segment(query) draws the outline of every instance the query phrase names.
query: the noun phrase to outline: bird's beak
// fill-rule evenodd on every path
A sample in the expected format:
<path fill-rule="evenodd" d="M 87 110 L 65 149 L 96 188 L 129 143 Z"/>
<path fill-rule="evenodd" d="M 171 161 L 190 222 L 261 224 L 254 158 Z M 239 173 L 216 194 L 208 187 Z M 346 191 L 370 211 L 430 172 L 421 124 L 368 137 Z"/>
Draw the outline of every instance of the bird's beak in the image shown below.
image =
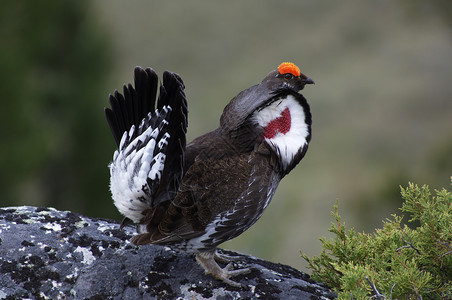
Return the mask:
<path fill-rule="evenodd" d="M 302 83 L 306 85 L 307 84 L 315 84 L 313 79 L 309 77 L 302 73 L 301 73 L 299 77 L 300 77 Z"/>
<path fill-rule="evenodd" d="M 308 77 L 302 81 L 304 82 L 302 83 L 309 84 L 315 84 L 315 83 L 312 78 Z"/>

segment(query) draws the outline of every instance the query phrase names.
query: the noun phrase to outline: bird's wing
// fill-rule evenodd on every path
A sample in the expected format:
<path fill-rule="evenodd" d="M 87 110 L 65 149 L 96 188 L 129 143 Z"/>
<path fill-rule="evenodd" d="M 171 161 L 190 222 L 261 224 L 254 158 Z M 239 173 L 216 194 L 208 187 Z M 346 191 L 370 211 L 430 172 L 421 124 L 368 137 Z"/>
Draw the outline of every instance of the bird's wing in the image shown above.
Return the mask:
<path fill-rule="evenodd" d="M 202 152 L 187 172 L 181 185 L 177 196 L 170 204 L 164 217 L 155 229 L 154 224 L 149 224 L 147 232 L 135 236 L 132 240 L 134 244 L 164 244 L 179 243 L 179 241 L 201 237 L 197 240 L 191 241 L 199 248 L 215 246 L 240 234 L 252 225 L 261 215 L 273 195 L 279 180 L 272 166 L 266 158 L 260 153 L 254 152 L 229 156 L 206 158 Z"/>
<path fill-rule="evenodd" d="M 116 91 L 110 98 L 111 108 L 105 108 L 106 117 L 119 149 L 115 151 L 113 161 L 110 165 L 111 181 L 110 186 L 115 204 L 123 215 L 138 223 L 143 216 L 143 211 L 155 207 L 164 201 L 174 198 L 183 174 L 184 156 L 186 141 L 187 118 L 188 114 L 183 81 L 177 74 L 166 71 L 163 75 L 163 81 L 160 88 L 157 102 L 158 75 L 150 68 L 144 69 L 137 67 L 135 71 L 135 88 L 130 85 L 124 86 L 123 95 Z"/>

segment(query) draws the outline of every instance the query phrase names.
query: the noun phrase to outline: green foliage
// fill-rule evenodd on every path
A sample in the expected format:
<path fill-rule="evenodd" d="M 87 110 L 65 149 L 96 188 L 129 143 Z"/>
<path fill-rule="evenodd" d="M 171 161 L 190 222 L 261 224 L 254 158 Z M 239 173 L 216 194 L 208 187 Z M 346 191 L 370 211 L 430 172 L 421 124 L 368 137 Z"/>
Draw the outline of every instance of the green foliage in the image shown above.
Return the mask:
<path fill-rule="evenodd" d="M 340 299 L 363 299 L 370 297 L 381 299 L 440 299 L 452 297 L 452 193 L 444 189 L 437 191 L 435 196 L 432 195 L 428 186 L 418 186 L 409 182 L 408 188 L 401 188 L 401 194 L 404 201 L 401 211 L 410 215 L 409 223 L 417 222 L 418 226 L 413 229 L 401 223 L 403 218 L 394 214 L 391 219 L 384 220 L 382 228 L 376 230 L 374 234 L 357 233 L 353 228 L 347 231 L 338 212 L 337 202 L 332 213 L 335 220 L 330 231 L 335 234 L 335 238 L 331 240 L 321 239 L 323 250 L 319 257 L 308 258 L 306 254 L 301 255 L 308 262 L 314 279 L 324 282 L 338 292 Z"/>
<path fill-rule="evenodd" d="M 3 41 L 0 50 L 0 91 L 2 107 L 0 111 L 0 170 L 0 206 L 25 205 L 48 206 L 88 213 L 95 216 L 108 216 L 104 207 L 113 210 L 108 189 L 108 161 L 114 148 L 110 133 L 103 116 L 103 108 L 107 102 L 108 93 L 105 88 L 110 62 L 110 54 L 107 40 L 94 19 L 87 1 L 11 1 L 3 3 L 0 13 L 0 35 Z"/>

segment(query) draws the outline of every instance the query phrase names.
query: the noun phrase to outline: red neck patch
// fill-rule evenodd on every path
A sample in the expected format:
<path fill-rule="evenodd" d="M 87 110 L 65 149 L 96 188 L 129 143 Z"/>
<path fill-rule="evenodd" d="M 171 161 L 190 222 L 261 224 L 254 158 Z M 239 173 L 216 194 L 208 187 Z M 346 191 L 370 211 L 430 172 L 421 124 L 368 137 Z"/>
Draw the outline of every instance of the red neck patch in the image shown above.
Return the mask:
<path fill-rule="evenodd" d="M 285 134 L 290 130 L 291 126 L 291 117 L 290 112 L 288 108 L 287 108 L 282 112 L 281 116 L 275 119 L 268 123 L 268 124 L 264 129 L 264 135 L 263 133 L 264 138 L 268 138 L 269 139 L 273 138 L 279 133 Z"/>

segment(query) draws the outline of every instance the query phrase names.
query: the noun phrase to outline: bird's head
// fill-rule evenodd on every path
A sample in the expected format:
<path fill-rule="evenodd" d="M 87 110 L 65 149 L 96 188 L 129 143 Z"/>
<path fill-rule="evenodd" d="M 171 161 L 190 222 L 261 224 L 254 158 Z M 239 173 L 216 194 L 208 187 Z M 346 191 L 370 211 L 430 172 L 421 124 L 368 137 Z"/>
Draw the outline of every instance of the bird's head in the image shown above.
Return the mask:
<path fill-rule="evenodd" d="M 261 84 L 266 84 L 269 90 L 282 90 L 286 89 L 294 92 L 298 92 L 304 88 L 306 84 L 314 84 L 314 81 L 309 77 L 300 72 L 300 70 L 295 64 L 288 62 L 284 62 L 275 70 L 271 71 L 264 79 Z"/>
<path fill-rule="evenodd" d="M 305 98 L 299 92 L 308 84 L 315 84 L 312 79 L 300 72 L 299 68 L 294 63 L 282 63 L 277 69 L 272 71 L 263 79 L 261 83 L 239 93 L 225 108 L 220 121 L 220 127 L 223 131 L 239 137 L 249 145 L 265 141 L 280 159 L 283 173 L 288 173 L 301 159 L 304 155 L 311 137 L 311 115 L 309 106 Z"/>

